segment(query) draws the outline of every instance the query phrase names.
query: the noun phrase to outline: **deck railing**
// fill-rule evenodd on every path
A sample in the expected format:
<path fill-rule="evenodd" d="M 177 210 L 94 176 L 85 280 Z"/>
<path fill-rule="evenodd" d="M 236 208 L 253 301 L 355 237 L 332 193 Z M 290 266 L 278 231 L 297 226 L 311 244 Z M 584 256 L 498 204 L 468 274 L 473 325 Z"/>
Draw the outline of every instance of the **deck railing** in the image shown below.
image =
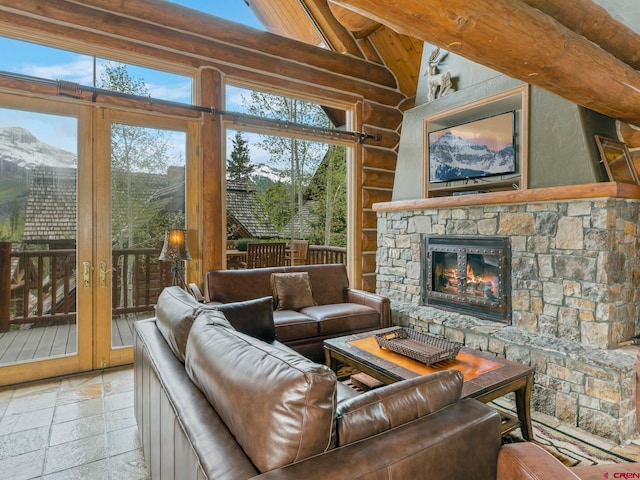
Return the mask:
<path fill-rule="evenodd" d="M 0 332 L 9 330 L 11 325 L 30 324 L 43 324 L 74 321 L 76 314 L 76 279 L 78 275 L 75 249 L 35 250 L 11 251 L 11 243 L 0 242 Z M 112 289 L 112 307 L 114 315 L 139 312 L 152 310 L 162 289 L 172 282 L 172 264 L 158 261 L 159 250 L 151 248 L 115 249 L 112 253 L 111 285 Z"/>
<path fill-rule="evenodd" d="M 347 256 L 347 250 L 343 247 L 322 246 L 310 245 L 308 251 L 308 264 L 323 264 L 342 263 L 346 264 Z"/>
<path fill-rule="evenodd" d="M 49 323 L 74 321 L 76 316 L 76 280 L 78 276 L 75 249 L 12 251 L 10 242 L 0 242 L 0 332 L 8 331 L 11 325 L 32 324 L 44 325 Z M 111 289 L 113 315 L 133 313 L 152 310 L 162 289 L 172 283 L 172 263 L 158 261 L 159 250 L 151 248 L 115 249 L 112 253 Z M 309 245 L 308 264 L 346 263 L 346 248 Z"/>

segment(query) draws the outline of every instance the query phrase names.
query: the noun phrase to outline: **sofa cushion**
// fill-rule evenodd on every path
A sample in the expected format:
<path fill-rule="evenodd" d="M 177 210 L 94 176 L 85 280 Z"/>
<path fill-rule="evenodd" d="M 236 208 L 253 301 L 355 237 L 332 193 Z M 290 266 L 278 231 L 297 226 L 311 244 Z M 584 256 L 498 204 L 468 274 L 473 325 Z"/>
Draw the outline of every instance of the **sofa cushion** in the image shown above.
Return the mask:
<path fill-rule="evenodd" d="M 326 451 L 330 446 L 335 413 L 336 375 L 328 367 L 312 362 L 277 342 L 270 344 L 234 330 L 216 325 L 209 320 L 209 312 L 205 312 L 194 321 L 187 346 L 185 368 L 190 378 L 202 391 L 256 467 L 262 472 L 268 471 Z"/>
<path fill-rule="evenodd" d="M 276 339 L 273 314 L 273 298 L 269 296 L 263 298 L 217 305 L 213 308 L 223 313 L 232 326 L 239 331 L 267 342 L 272 342 Z"/>
<path fill-rule="evenodd" d="M 165 288 L 160 294 L 155 307 L 157 327 L 160 331 L 173 352 L 180 361 L 184 364 L 187 339 L 194 320 L 197 315 L 198 311 L 202 309 L 203 305 L 197 302 L 193 297 L 180 287 L 175 286 Z"/>
<path fill-rule="evenodd" d="M 339 303 L 341 304 L 320 305 L 301 309 L 300 312 L 318 322 L 319 335 L 329 335 L 363 329 L 379 328 L 379 313 L 374 309 L 368 306 L 354 303 Z"/>
<path fill-rule="evenodd" d="M 306 272 L 294 272 L 292 273 L 273 273 L 270 279 L 274 302 L 277 310 L 297 310 L 301 308 L 316 305 L 313 295 L 308 273 Z"/>
<path fill-rule="evenodd" d="M 337 445 L 341 446 L 364 439 L 427 415 L 459 401 L 462 389 L 463 375 L 458 371 L 449 370 L 418 377 L 388 385 L 345 400 L 338 405 L 336 416 Z"/>
<path fill-rule="evenodd" d="M 299 272 L 304 271 L 308 273 L 313 290 L 314 298 L 318 305 L 341 303 L 346 302 L 346 293 L 349 283 L 345 264 L 320 264 L 318 265 L 310 265 L 289 267 L 285 267 L 285 272 Z"/>
<path fill-rule="evenodd" d="M 272 267 L 268 268 L 245 269 L 233 270 L 212 270 L 207 272 L 206 277 L 206 289 L 208 300 L 212 302 L 228 303 L 248 300 L 272 295 L 270 280 L 271 274 L 284 272 L 284 267 Z"/>
<path fill-rule="evenodd" d="M 307 338 L 312 338 L 318 336 L 319 327 L 317 321 L 302 313 L 294 310 L 281 310 L 273 312 L 277 339 L 282 342 Z"/>

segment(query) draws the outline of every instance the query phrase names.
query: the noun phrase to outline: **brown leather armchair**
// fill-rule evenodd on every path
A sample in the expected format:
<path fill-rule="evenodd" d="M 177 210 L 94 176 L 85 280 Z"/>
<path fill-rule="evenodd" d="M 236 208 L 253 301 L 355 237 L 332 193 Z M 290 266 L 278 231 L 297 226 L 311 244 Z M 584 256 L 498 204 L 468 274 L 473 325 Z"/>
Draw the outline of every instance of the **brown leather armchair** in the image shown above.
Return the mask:
<path fill-rule="evenodd" d="M 534 443 L 527 442 L 504 445 L 499 452 L 497 480 L 579 480 L 596 480 L 620 478 L 640 478 L 640 463 L 604 464 L 569 468 L 563 464 L 549 453 Z"/>

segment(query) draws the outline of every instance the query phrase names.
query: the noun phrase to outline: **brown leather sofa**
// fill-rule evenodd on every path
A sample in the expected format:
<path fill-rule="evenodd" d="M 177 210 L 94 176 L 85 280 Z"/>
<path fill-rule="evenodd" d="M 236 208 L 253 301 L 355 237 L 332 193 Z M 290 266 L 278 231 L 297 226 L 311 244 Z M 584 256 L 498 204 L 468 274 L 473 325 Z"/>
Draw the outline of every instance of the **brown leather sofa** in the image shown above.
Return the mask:
<path fill-rule="evenodd" d="M 230 308 L 229 319 L 221 312 L 196 302 L 177 286 L 163 290 L 158 301 L 155 319 L 136 322 L 134 344 L 135 414 L 151 478 L 230 479 L 418 479 L 447 480 L 458 478 L 485 480 L 496 478 L 497 460 L 500 444 L 500 418 L 495 410 L 472 399 L 460 400 L 462 377 L 459 372 L 447 371 L 393 384 L 360 395 L 338 381 L 334 372 L 327 367 L 312 361 L 274 339 L 259 339 L 270 334 L 265 322 L 272 305 L 263 301 L 248 302 L 248 309 L 260 325 L 257 332 L 252 330 L 252 323 L 240 315 L 242 308 Z"/>
<path fill-rule="evenodd" d="M 234 270 L 213 270 L 206 273 L 205 295 L 206 301 L 215 304 L 244 301 L 274 295 L 271 280 L 273 274 L 304 272 L 308 274 L 313 298 L 316 304 L 295 309 L 279 308 L 277 300 L 274 297 L 274 319 L 276 334 L 279 341 L 311 359 L 322 362 L 324 358 L 323 341 L 328 338 L 382 328 L 390 326 L 391 318 L 389 299 L 373 293 L 350 288 L 346 269 L 343 264 L 325 264 L 288 267 L 280 267 Z"/>

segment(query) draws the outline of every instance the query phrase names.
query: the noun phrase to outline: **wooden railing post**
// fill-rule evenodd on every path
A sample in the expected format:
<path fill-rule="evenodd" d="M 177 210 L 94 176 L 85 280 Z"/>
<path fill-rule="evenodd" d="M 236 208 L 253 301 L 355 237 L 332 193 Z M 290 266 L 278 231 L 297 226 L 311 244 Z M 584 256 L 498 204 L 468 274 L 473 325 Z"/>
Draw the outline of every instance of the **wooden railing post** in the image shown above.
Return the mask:
<path fill-rule="evenodd" d="M 0 242 L 0 332 L 8 332 L 10 327 L 10 308 L 11 286 L 11 242 Z"/>

